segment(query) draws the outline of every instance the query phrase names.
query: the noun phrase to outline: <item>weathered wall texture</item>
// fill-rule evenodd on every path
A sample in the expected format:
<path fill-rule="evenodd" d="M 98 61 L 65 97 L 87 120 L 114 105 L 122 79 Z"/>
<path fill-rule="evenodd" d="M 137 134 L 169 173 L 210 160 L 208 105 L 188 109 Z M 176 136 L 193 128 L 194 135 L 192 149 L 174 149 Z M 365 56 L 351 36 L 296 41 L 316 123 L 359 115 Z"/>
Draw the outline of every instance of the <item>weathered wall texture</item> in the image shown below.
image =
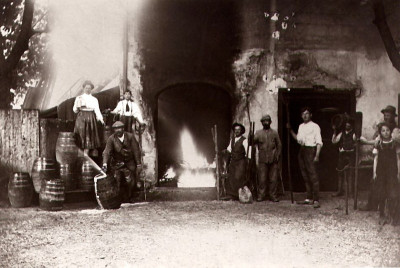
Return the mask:
<path fill-rule="evenodd" d="M 145 182 L 154 185 L 157 181 L 156 171 L 157 155 L 155 137 L 155 133 L 152 112 L 150 106 L 142 99 L 143 91 L 142 81 L 140 71 L 143 66 L 142 61 L 137 49 L 138 49 L 136 40 L 134 35 L 130 35 L 128 43 L 129 44 L 128 53 L 128 69 L 127 74 L 129 83 L 128 84 L 128 88 L 132 93 L 132 98 L 140 107 L 145 121 L 147 125 L 145 130 L 142 135 L 141 143 L 143 156 L 143 167 L 145 175 Z"/>
<path fill-rule="evenodd" d="M 242 96 L 234 116 L 236 120 L 247 123 L 244 94 L 249 92 L 251 120 L 256 121 L 256 129 L 261 127 L 259 120 L 263 114 L 271 114 L 273 122 L 272 127 L 277 128 L 278 99 L 276 91 L 279 87 L 298 88 L 309 88 L 315 85 L 322 85 L 329 89 L 337 90 L 356 89 L 356 110 L 363 112 L 363 135 L 368 138 L 372 137 L 377 123 L 382 120 L 381 109 L 389 104 L 397 106 L 397 95 L 400 91 L 400 73 L 394 69 L 387 56 L 377 29 L 372 22 L 374 17 L 370 3 L 357 1 L 306 1 L 300 5 L 298 2 L 272 1 L 267 2 L 263 1 L 250 1 L 242 5 L 242 21 L 241 34 L 244 38 L 241 51 L 233 65 L 236 82 L 236 96 Z M 388 1 L 388 18 L 395 40 L 399 41 L 398 17 L 394 16 L 395 10 L 400 11 L 399 4 Z M 279 16 L 274 16 L 273 10 L 279 10 Z M 279 37 L 273 35 L 274 31 L 279 32 Z"/>
<path fill-rule="evenodd" d="M 237 94 L 243 97 L 236 110 L 235 119 L 247 123 L 247 114 L 245 108 L 244 87 L 252 89 L 250 99 L 250 108 L 251 120 L 256 121 L 256 126 L 261 127 L 259 120 L 263 114 L 271 114 L 274 128 L 276 128 L 278 108 L 277 88 L 281 87 L 296 88 L 310 88 L 314 85 L 323 85 L 329 89 L 337 90 L 356 89 L 356 110 L 363 113 L 363 136 L 371 138 L 376 129 L 376 124 L 382 120 L 381 109 L 389 104 L 397 107 L 400 82 L 400 73 L 395 70 L 387 56 L 383 50 L 379 57 L 371 59 L 364 52 L 340 51 L 298 51 L 287 53 L 278 53 L 274 55 L 276 59 L 275 77 L 266 80 L 266 70 L 262 67 L 267 65 L 267 55 L 265 51 L 258 50 L 256 55 L 254 49 L 244 52 L 239 60 L 235 62 L 234 68 L 237 73 Z M 242 65 L 250 55 L 259 61 L 248 62 Z"/>
<path fill-rule="evenodd" d="M 0 135 L 0 202 L 7 200 L 7 187 L 10 176 L 14 172 L 30 172 L 34 159 L 39 156 L 39 112 L 36 110 L 0 110 L 0 124 L 1 128 Z"/>

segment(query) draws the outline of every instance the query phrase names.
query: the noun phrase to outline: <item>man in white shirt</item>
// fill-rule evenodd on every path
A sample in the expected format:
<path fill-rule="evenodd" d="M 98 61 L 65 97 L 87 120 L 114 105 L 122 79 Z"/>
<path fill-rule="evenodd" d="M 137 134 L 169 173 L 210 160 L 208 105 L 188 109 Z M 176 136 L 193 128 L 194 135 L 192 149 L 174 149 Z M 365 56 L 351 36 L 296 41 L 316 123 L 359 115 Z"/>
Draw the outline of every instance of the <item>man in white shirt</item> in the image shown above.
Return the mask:
<path fill-rule="evenodd" d="M 119 120 L 124 123 L 125 127 L 125 131 L 132 133 L 132 125 L 133 125 L 138 121 L 142 129 L 145 125 L 139 106 L 131 100 L 131 92 L 127 90 L 124 94 L 124 99 L 120 101 L 119 102 L 116 107 L 111 113 L 120 115 L 119 116 Z"/>
<path fill-rule="evenodd" d="M 312 116 L 311 110 L 308 106 L 301 109 L 301 116 L 304 122 L 299 127 L 297 135 L 292 129 L 289 123 L 287 123 L 287 127 L 293 137 L 301 146 L 298 157 L 299 165 L 303 179 L 304 179 L 307 192 L 307 198 L 303 201 L 297 203 L 301 204 L 313 204 L 314 208 L 320 208 L 319 197 L 319 180 L 315 165 L 319 160 L 320 152 L 323 144 L 322 142 L 321 131 L 319 126 L 311 120 Z"/>

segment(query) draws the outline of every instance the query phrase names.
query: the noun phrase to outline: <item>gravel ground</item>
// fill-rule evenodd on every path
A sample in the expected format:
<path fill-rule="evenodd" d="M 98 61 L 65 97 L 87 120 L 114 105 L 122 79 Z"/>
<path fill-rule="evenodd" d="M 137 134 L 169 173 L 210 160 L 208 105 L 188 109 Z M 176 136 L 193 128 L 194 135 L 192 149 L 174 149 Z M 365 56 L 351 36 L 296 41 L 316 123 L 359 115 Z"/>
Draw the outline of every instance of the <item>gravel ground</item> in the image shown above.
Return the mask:
<path fill-rule="evenodd" d="M 0 267 L 254 267 L 335 267 L 400 266 L 400 228 L 389 225 L 379 226 L 377 212 L 362 212 L 350 210 L 349 216 L 344 214 L 344 199 L 325 199 L 320 210 L 308 206 L 292 205 L 287 199 L 278 203 L 264 202 L 244 205 L 233 201 L 222 202 L 214 201 L 165 202 L 126 204 L 120 209 L 115 211 L 98 210 L 93 205 L 77 208 L 71 205 L 61 212 L 47 212 L 34 207 L 21 209 L 7 208 L 0 208 Z"/>

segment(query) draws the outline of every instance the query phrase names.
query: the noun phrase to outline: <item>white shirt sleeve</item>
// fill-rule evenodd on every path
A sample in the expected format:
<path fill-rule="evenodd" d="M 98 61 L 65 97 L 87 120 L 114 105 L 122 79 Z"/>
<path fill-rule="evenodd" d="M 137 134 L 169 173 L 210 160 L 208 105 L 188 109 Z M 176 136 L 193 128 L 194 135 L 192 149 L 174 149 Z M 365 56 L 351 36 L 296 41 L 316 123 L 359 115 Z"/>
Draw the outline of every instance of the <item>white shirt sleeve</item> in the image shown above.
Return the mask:
<path fill-rule="evenodd" d="M 117 114 L 118 114 L 122 112 L 122 101 L 119 101 L 117 105 L 113 111 L 110 113 Z"/>
<path fill-rule="evenodd" d="M 74 113 L 78 113 L 79 109 L 78 110 L 77 103 L 79 97 L 80 99 L 80 96 L 77 96 L 75 99 L 74 103 L 73 110 Z"/>
<path fill-rule="evenodd" d="M 99 105 L 97 98 L 96 98 L 92 96 L 93 105 L 94 111 L 96 115 L 96 119 L 99 121 L 103 121 L 103 117 L 100 110 Z"/>
<path fill-rule="evenodd" d="M 322 142 L 321 131 L 320 127 L 316 124 L 315 125 L 315 141 L 318 146 L 319 143 L 322 147 L 323 143 Z"/>
<path fill-rule="evenodd" d="M 340 140 L 342 136 L 342 132 L 338 133 L 337 135 L 333 134 L 332 141 L 333 144 L 337 144 Z"/>
<path fill-rule="evenodd" d="M 227 148 L 227 151 L 230 152 L 232 151 L 231 144 L 231 139 Z"/>
<path fill-rule="evenodd" d="M 132 112 L 133 116 L 137 119 L 140 124 L 143 124 L 144 123 L 143 119 L 142 114 L 139 107 L 136 103 L 132 102 Z"/>

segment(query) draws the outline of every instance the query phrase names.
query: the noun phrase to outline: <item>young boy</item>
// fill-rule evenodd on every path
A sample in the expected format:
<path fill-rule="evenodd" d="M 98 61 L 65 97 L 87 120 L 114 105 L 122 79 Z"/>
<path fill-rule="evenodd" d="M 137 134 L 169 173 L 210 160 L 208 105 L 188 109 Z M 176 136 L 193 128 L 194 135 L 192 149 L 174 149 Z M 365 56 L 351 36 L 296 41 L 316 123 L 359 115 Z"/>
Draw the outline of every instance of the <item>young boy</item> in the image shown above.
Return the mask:
<path fill-rule="evenodd" d="M 127 90 L 124 94 L 124 99 L 119 102 L 116 107 L 111 113 L 116 114 L 118 114 L 120 118 L 118 119 L 123 123 L 124 123 L 125 128 L 124 130 L 128 132 L 132 133 L 132 125 L 136 124 L 136 120 L 139 122 L 141 127 L 145 125 L 139 106 L 131 100 L 131 92 Z"/>
<path fill-rule="evenodd" d="M 334 197 L 343 195 L 344 191 L 342 190 L 347 186 L 344 180 L 344 172 L 347 172 L 349 179 L 348 178 L 349 186 L 349 194 L 352 195 L 353 191 L 353 170 L 348 170 L 348 172 L 343 170 L 349 163 L 353 167 L 355 163 L 355 148 L 356 136 L 353 129 L 354 122 L 350 117 L 345 123 L 345 127 L 344 131 L 338 132 L 335 125 L 332 126 L 333 131 L 332 144 L 339 144 L 339 150 L 338 167 L 337 165 L 338 173 L 338 191 L 332 195 Z"/>

